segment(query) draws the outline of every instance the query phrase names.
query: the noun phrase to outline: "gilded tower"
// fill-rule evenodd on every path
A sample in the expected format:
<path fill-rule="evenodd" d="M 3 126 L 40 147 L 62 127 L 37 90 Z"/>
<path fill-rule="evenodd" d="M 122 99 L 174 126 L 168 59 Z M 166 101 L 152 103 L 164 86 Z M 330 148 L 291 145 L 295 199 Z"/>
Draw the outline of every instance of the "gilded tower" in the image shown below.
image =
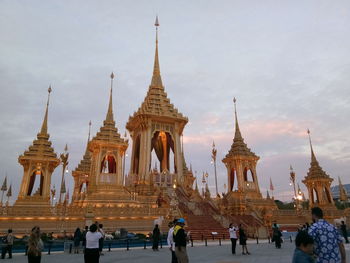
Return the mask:
<path fill-rule="evenodd" d="M 331 184 L 333 180 L 321 167 L 318 162 L 314 153 L 310 133 L 308 129 L 309 140 L 311 151 L 311 161 L 309 170 L 303 182 L 306 186 L 308 190 L 310 207 L 318 206 L 321 207 L 334 207 L 334 203 L 330 188 Z"/>
<path fill-rule="evenodd" d="M 44 214 L 49 212 L 49 209 L 45 209 L 50 206 L 50 197 L 51 177 L 53 172 L 60 162 L 49 140 L 48 127 L 48 114 L 49 100 L 51 91 L 51 87 L 48 88 L 48 96 L 44 119 L 40 131 L 37 135 L 37 139 L 34 140 L 32 145 L 23 154 L 19 156 L 18 161 L 23 167 L 24 171 L 17 201 L 15 203 L 15 207 L 27 206 L 27 208 L 31 207 L 39 214 Z M 18 209 L 17 213 L 21 214 L 22 209 Z"/>
<path fill-rule="evenodd" d="M 91 201 L 96 201 L 99 203 L 103 203 L 104 201 L 129 199 L 129 195 L 126 192 L 123 185 L 123 178 L 122 169 L 123 164 L 122 160 L 128 146 L 128 141 L 123 139 L 118 132 L 118 129 L 116 128 L 113 114 L 113 109 L 112 96 L 114 75 L 112 72 L 111 77 L 111 83 L 108 109 L 106 117 L 100 130 L 92 140 L 88 144 L 88 149 L 91 153 L 91 163 L 90 174 L 88 174 L 88 178 L 87 198 Z"/>
<path fill-rule="evenodd" d="M 180 184 L 184 182 L 183 173 L 184 165 L 181 153 L 181 145 L 180 138 L 188 119 L 184 116 L 171 104 L 163 85 L 160 73 L 160 69 L 158 55 L 158 24 L 158 17 L 155 24 L 156 28 L 156 46 L 152 80 L 145 98 L 139 109 L 130 116 L 126 126 L 133 141 L 131 161 L 130 175 L 132 182 L 136 185 L 147 185 L 152 184 L 150 174 L 152 162 L 159 162 L 160 172 L 167 175 L 166 181 L 171 184 L 176 180 Z M 152 161 L 152 155 L 156 159 Z"/>
<path fill-rule="evenodd" d="M 228 183 L 228 192 L 236 191 L 244 194 L 247 199 L 257 199 L 262 198 L 259 187 L 257 176 L 256 168 L 259 157 L 247 147 L 247 144 L 245 143 L 240 131 L 238 121 L 236 107 L 236 100 L 234 97 L 235 117 L 235 134 L 231 148 L 228 153 L 222 161 L 225 165 L 227 169 Z"/>
<path fill-rule="evenodd" d="M 87 195 L 87 192 L 89 183 L 91 164 L 91 153 L 88 148 L 88 147 L 90 140 L 91 120 L 89 123 L 89 130 L 86 148 L 85 153 L 82 160 L 80 162 L 76 168 L 72 173 L 72 175 L 74 179 L 74 183 L 73 202 L 75 203 L 80 202 L 82 203 L 85 199 Z"/>

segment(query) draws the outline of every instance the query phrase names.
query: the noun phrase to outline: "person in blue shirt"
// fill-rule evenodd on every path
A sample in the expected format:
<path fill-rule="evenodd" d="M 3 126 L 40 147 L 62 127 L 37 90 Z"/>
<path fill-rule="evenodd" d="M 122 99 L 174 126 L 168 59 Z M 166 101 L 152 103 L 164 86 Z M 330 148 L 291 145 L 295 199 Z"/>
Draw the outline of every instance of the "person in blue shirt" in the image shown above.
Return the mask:
<path fill-rule="evenodd" d="M 314 239 L 315 249 L 315 253 L 317 257 L 317 263 L 326 263 L 330 262 L 335 263 L 346 263 L 346 257 L 345 250 L 342 238 L 339 233 L 336 227 L 329 223 L 323 219 L 323 213 L 322 209 L 318 207 L 314 207 L 311 211 L 312 214 L 312 218 L 315 223 L 311 226 L 308 232 L 310 236 Z"/>
<path fill-rule="evenodd" d="M 314 257 L 311 255 L 313 255 L 314 243 L 313 239 L 307 232 L 302 230 L 297 235 L 295 241 L 296 246 L 293 257 L 292 263 L 314 263 L 315 261 Z"/>

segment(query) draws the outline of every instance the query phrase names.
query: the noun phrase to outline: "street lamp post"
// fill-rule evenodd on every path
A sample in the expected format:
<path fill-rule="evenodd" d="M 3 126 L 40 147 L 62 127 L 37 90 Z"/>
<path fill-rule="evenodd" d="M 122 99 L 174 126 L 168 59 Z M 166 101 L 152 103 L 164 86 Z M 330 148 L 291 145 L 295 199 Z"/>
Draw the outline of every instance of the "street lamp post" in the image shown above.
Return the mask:
<path fill-rule="evenodd" d="M 54 185 L 52 190 L 51 188 L 51 203 L 53 207 L 54 204 L 55 197 L 56 191 L 55 186 Z"/>
<path fill-rule="evenodd" d="M 302 197 L 300 187 L 298 190 L 298 194 L 297 194 L 295 181 L 296 177 L 296 175 L 294 171 L 292 166 L 290 166 L 290 178 L 291 182 L 293 185 L 294 195 L 294 199 L 293 197 L 295 204 L 296 210 L 299 210 L 299 201 L 301 201 Z"/>
<path fill-rule="evenodd" d="M 215 183 L 216 189 L 216 196 L 219 196 L 218 190 L 217 177 L 216 161 L 217 153 L 217 149 L 215 148 L 215 144 L 213 140 L 212 151 L 212 159 L 214 166 Z"/>

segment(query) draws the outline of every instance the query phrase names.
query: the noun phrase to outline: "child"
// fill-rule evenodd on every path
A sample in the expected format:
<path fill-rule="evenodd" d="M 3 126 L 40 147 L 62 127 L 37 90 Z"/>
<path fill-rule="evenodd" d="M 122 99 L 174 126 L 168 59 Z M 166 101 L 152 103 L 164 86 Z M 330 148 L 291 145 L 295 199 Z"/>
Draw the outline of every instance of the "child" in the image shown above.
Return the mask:
<path fill-rule="evenodd" d="M 313 244 L 314 242 L 312 237 L 305 231 L 300 231 L 297 235 L 295 240 L 296 248 L 294 252 L 293 259 L 292 263 L 314 263 L 315 261 L 312 255 L 313 255 Z"/>

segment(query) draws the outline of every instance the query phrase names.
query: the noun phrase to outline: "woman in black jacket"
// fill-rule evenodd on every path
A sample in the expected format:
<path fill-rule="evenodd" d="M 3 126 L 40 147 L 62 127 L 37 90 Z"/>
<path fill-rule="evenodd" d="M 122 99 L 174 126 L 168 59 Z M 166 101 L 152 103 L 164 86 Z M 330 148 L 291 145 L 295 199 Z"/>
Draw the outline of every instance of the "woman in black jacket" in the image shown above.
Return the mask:
<path fill-rule="evenodd" d="M 160 231 L 158 225 L 159 224 L 156 224 L 154 229 L 153 232 L 152 236 L 153 240 L 153 245 L 152 247 L 153 251 L 158 251 L 158 247 L 160 236 Z"/>
<path fill-rule="evenodd" d="M 247 242 L 247 237 L 245 232 L 242 226 L 242 224 L 240 224 L 239 227 L 239 242 L 242 247 L 242 254 L 245 255 L 247 254 L 248 255 L 250 254 L 247 249 L 247 245 L 246 240 Z"/>

